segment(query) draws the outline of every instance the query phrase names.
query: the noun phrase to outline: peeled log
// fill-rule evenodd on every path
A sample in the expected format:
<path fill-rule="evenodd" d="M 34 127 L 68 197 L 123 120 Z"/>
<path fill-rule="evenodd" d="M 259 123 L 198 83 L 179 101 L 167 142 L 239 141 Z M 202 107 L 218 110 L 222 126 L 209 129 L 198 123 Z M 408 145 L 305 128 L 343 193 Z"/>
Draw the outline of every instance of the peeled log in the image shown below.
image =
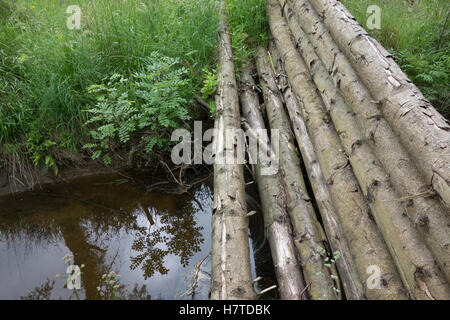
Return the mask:
<path fill-rule="evenodd" d="M 337 133 L 329 119 L 322 102 L 311 79 L 302 77 L 300 82 L 292 81 L 291 85 L 294 92 L 299 101 L 300 110 L 291 115 L 291 119 L 304 118 L 321 168 L 326 181 L 345 236 L 347 240 L 360 277 L 366 283 L 368 276 L 367 271 L 369 267 L 376 265 L 382 270 L 382 281 L 384 285 L 378 289 L 370 289 L 364 285 L 365 297 L 369 299 L 406 299 L 407 297 L 398 273 L 382 237 L 374 221 L 366 200 L 362 193 L 344 152 Z M 308 72 L 294 46 L 288 28 L 280 15 L 269 14 L 271 29 L 276 31 L 277 45 L 283 49 L 284 61 L 289 68 L 287 72 L 289 79 L 301 79 L 296 77 L 297 72 Z M 303 65 L 301 70 L 295 69 Z M 277 10 L 275 4 L 273 10 Z"/>
<path fill-rule="evenodd" d="M 449 244 L 450 226 L 450 216 L 446 214 L 445 210 L 436 199 L 431 197 L 427 191 L 428 187 L 406 151 L 384 118 L 380 116 L 376 105 L 371 101 L 369 92 L 358 80 L 352 68 L 325 28 L 309 2 L 304 0 L 295 1 L 289 0 L 280 0 L 281 5 L 288 1 L 284 11 L 291 30 L 299 45 L 299 49 L 303 55 L 316 82 L 320 81 L 323 86 L 317 85 L 331 101 L 337 98 L 333 95 L 338 95 L 338 100 L 342 101 L 342 97 L 357 115 L 361 129 L 365 129 L 364 135 L 361 139 L 368 143 L 382 164 L 400 198 L 399 202 L 404 202 L 410 219 L 432 252 L 446 278 L 450 283 L 450 248 Z M 340 83 L 340 91 L 336 92 L 334 83 L 328 76 L 330 72 L 335 76 L 335 83 Z M 300 27 L 297 17 L 301 18 L 302 23 Z M 335 54 L 340 58 L 332 58 Z M 348 78 L 355 80 L 350 82 Z M 344 82 L 339 79 L 345 78 Z M 346 70 L 342 74 L 341 70 Z"/>
<path fill-rule="evenodd" d="M 224 147 L 228 144 L 225 140 L 225 130 L 240 130 L 239 101 L 235 76 L 234 61 L 232 57 L 231 39 L 225 15 L 225 6 L 223 1 L 221 11 L 222 16 L 219 26 L 219 67 L 218 90 L 216 97 L 216 110 L 215 127 L 218 131 L 214 137 L 213 148 L 215 156 L 214 173 L 214 204 L 212 221 L 211 280 L 210 299 L 219 300 L 255 299 L 256 295 L 253 286 L 250 263 L 250 256 L 247 211 L 245 197 L 245 186 L 243 174 L 243 165 L 237 163 L 236 140 L 231 147 Z M 234 164 L 226 164 L 221 161 L 224 157 L 234 159 Z"/>
<path fill-rule="evenodd" d="M 450 209 L 450 126 L 447 120 L 435 110 L 433 106 L 425 99 L 420 91 L 407 77 L 395 62 L 391 54 L 384 49 L 375 39 L 371 37 L 342 4 L 335 0 L 310 0 L 326 27 L 357 73 L 374 98 L 379 101 L 381 110 L 384 116 L 418 166 L 427 181 L 441 197 L 446 206 Z M 340 71 L 346 74 L 346 69 Z"/>
<path fill-rule="evenodd" d="M 310 285 L 308 289 L 312 299 L 337 299 L 333 289 L 334 285 L 330 271 L 320 253 L 327 243 L 324 231 L 319 222 L 307 191 L 300 166 L 300 160 L 294 144 L 294 138 L 285 112 L 282 98 L 275 81 L 274 75 L 268 64 L 268 57 L 264 48 L 259 48 L 256 57 L 258 72 L 266 106 L 266 110 L 271 129 L 278 130 L 280 139 L 279 144 L 280 150 L 279 154 L 280 176 L 286 191 L 287 199 L 285 200 L 294 231 L 295 243 L 300 256 L 303 269 L 303 273 L 306 283 Z"/>
<path fill-rule="evenodd" d="M 265 228 L 265 233 L 269 242 L 280 294 L 282 300 L 301 300 L 305 298 L 303 279 L 297 259 L 294 245 L 292 237 L 292 230 L 289 217 L 287 213 L 284 205 L 280 204 L 279 199 L 284 199 L 286 196 L 280 180 L 277 174 L 269 175 L 264 175 L 261 170 L 265 163 L 259 160 L 256 150 L 252 149 L 248 151 L 253 160 L 258 162 L 254 165 L 255 176 L 260 196 Z M 247 122 L 244 126 L 246 130 L 257 132 L 266 136 L 264 141 L 269 141 L 265 128 L 263 119 L 259 109 L 259 98 L 257 93 L 254 88 L 256 87 L 253 78 L 248 70 L 244 70 L 241 76 L 241 92 L 240 96 L 243 115 Z M 255 132 L 253 139 L 258 136 Z"/>
<path fill-rule="evenodd" d="M 322 95 L 325 101 L 343 146 L 348 156 L 354 172 L 364 194 L 368 200 L 374 217 L 400 273 L 404 284 L 409 294 L 416 299 L 448 299 L 450 295 L 450 289 L 430 252 L 409 220 L 402 206 L 397 202 L 392 200 L 396 199 L 395 192 L 392 188 L 388 177 L 366 143 L 360 139 L 360 133 L 357 127 L 352 125 L 355 121 L 354 114 L 348 111 L 345 102 L 335 93 L 334 100 Z M 284 19 L 281 15 L 279 2 L 269 0 L 269 20 L 271 28 L 281 55 L 284 60 L 288 77 L 293 89 L 300 96 L 306 107 L 308 100 L 322 101 L 313 88 L 311 76 L 305 63 L 296 50 L 294 42 Z M 326 82 L 321 82 L 322 78 L 313 74 L 314 80 L 318 86 L 325 85 L 318 90 L 323 93 L 332 88 L 325 89 Z M 319 104 L 311 104 L 316 108 L 323 108 L 323 103 Z M 302 97 L 305 92 L 309 93 Z"/>
<path fill-rule="evenodd" d="M 325 180 L 323 176 L 322 171 L 316 157 L 312 142 L 307 131 L 306 126 L 300 113 L 300 107 L 296 98 L 289 86 L 287 79 L 283 76 L 285 73 L 282 68 L 281 59 L 279 59 L 276 49 L 271 40 L 269 47 L 274 62 L 279 80 L 280 89 L 284 96 L 288 113 L 291 119 L 294 133 L 301 152 L 318 208 L 322 218 L 322 222 L 333 252 L 340 251 L 341 257 L 335 261 L 343 285 L 346 298 L 350 300 L 359 300 L 364 299 L 364 287 L 358 275 L 347 241 L 341 228 L 341 224 L 338 217 Z"/>

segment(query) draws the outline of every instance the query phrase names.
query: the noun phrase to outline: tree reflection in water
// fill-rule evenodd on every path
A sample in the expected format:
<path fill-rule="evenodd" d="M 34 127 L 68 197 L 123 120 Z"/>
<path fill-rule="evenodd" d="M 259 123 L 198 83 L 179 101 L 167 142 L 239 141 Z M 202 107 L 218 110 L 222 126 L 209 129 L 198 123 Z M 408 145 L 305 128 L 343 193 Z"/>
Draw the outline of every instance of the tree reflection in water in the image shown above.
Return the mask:
<path fill-rule="evenodd" d="M 197 261 L 190 261 L 195 255 L 203 250 L 206 256 L 209 249 L 204 246 L 205 238 L 209 238 L 209 230 L 205 230 L 198 222 L 199 214 L 209 215 L 211 211 L 212 197 L 210 187 L 201 184 L 193 191 L 193 195 L 168 195 L 159 193 L 147 193 L 142 183 L 113 183 L 121 177 L 117 176 L 99 176 L 78 179 L 74 182 L 47 187 L 41 191 L 0 198 L 0 239 L 6 246 L 7 250 L 18 247 L 23 248 L 29 258 L 26 263 L 32 263 L 35 251 L 57 244 L 67 248 L 74 256 L 74 264 L 87 266 L 83 269 L 82 282 L 84 295 L 88 299 L 98 298 L 97 288 L 101 283 L 101 275 L 119 267 L 120 260 L 125 261 L 131 270 L 142 270 L 142 282 L 149 278 L 167 275 L 170 271 L 166 261 L 171 256 L 176 256 L 183 268 L 193 268 Z M 134 292 L 123 294 L 129 297 L 146 297 L 141 286 L 135 286 Z M 121 251 L 111 252 L 113 241 L 130 248 Z M 0 262 L 0 282 L 9 280 L 3 274 L 3 267 Z M 63 262 L 59 259 L 48 263 L 59 264 L 64 271 Z M 199 208 L 198 201 L 205 211 Z M 23 284 L 29 290 L 31 286 Z M 49 279 L 55 275 L 48 275 Z M 57 280 L 56 287 L 60 285 Z"/>
<path fill-rule="evenodd" d="M 182 211 L 173 215 L 159 213 L 158 226 L 149 232 L 143 228 L 136 232 L 136 240 L 133 242 L 132 249 L 141 253 L 131 258 L 131 270 L 141 266 L 145 280 L 146 279 L 153 276 L 156 271 L 163 275 L 168 273 L 169 270 L 164 266 L 164 258 L 170 254 L 180 257 L 180 263 L 183 267 L 187 266 L 191 257 L 201 249 L 200 245 L 204 242 L 201 231 L 204 227 L 197 226 L 194 215 L 190 211 Z"/>

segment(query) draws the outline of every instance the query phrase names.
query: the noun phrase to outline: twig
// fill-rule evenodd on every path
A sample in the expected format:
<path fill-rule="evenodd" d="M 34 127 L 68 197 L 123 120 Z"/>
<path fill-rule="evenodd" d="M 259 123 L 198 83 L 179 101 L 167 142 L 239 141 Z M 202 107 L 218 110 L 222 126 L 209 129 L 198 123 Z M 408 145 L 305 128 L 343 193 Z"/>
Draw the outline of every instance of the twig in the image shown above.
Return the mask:
<path fill-rule="evenodd" d="M 277 285 L 273 285 L 273 286 L 267 288 L 263 290 L 258 293 L 257 292 L 257 296 L 259 296 L 264 294 L 268 292 L 277 288 Z"/>
<path fill-rule="evenodd" d="M 210 112 L 210 105 L 203 99 L 199 96 L 197 95 L 195 95 L 194 98 L 198 103 L 200 106 L 204 107 L 205 111 Z"/>
<path fill-rule="evenodd" d="M 176 178 L 172 171 L 166 163 L 161 159 L 160 160 L 160 161 L 166 168 L 172 176 L 175 182 L 181 186 L 183 186 L 183 183 Z"/>
<path fill-rule="evenodd" d="M 200 270 L 200 268 L 204 261 L 208 258 L 210 254 L 208 253 L 209 254 L 199 261 L 197 263 L 195 267 L 195 271 L 193 277 L 193 281 L 192 279 L 191 285 L 189 289 L 186 294 L 188 296 L 192 296 L 192 298 L 195 294 L 195 288 L 197 285 L 198 281 L 198 277 Z"/>
<path fill-rule="evenodd" d="M 423 197 L 434 196 L 435 194 L 436 193 L 432 190 L 430 189 L 426 191 L 418 194 L 404 197 L 395 199 L 383 200 L 380 201 L 382 202 L 401 202 L 411 200 L 416 198 Z"/>
<path fill-rule="evenodd" d="M 312 283 L 308 283 L 306 287 L 305 285 L 305 288 L 300 292 L 300 296 L 302 296 L 310 286 L 311 284 Z"/>

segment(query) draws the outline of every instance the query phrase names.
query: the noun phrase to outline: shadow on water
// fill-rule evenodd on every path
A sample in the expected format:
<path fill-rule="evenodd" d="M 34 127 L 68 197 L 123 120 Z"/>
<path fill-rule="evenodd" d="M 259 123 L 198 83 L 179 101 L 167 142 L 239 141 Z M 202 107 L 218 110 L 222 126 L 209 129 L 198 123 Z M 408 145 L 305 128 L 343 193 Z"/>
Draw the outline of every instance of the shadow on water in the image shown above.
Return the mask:
<path fill-rule="evenodd" d="M 103 299 L 107 294 L 105 290 L 98 291 L 98 287 L 106 288 L 102 276 L 113 270 L 121 275 L 120 286 L 116 295 L 119 299 L 207 299 L 210 279 L 211 218 L 213 192 L 208 183 L 195 185 L 188 194 L 179 195 L 156 192 L 148 192 L 146 184 L 137 172 L 126 178 L 122 175 L 104 175 L 79 178 L 70 182 L 46 186 L 41 190 L 13 196 L 0 197 L 0 282 L 2 286 L 0 299 L 75 299 L 73 292 L 64 287 L 65 279 L 55 279 L 56 274 L 66 275 L 67 267 L 61 257 L 70 252 L 74 257 L 74 264 L 80 266 L 84 264 L 81 277 L 80 299 Z M 255 277 L 262 275 L 265 280 L 258 285 L 264 287 L 273 283 L 273 269 L 267 245 L 264 241 L 263 223 L 255 217 L 250 224 L 252 255 L 252 269 Z"/>

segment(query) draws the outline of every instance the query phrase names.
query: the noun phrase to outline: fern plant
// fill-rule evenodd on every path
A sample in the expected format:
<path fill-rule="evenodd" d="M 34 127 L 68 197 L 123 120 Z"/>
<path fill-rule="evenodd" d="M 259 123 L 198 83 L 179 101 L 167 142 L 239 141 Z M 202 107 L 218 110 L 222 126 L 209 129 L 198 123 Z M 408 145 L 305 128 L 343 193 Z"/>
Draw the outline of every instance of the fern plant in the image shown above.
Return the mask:
<path fill-rule="evenodd" d="M 84 149 L 91 149 L 93 159 L 102 158 L 105 164 L 112 164 L 111 151 L 120 147 L 140 146 L 149 154 L 156 146 L 160 148 L 167 148 L 170 143 L 170 135 L 172 130 L 180 127 L 183 121 L 190 119 L 187 107 L 191 84 L 187 77 L 188 73 L 186 69 L 180 65 L 180 59 L 164 56 L 157 52 L 153 52 L 149 57 L 145 59 L 139 71 L 127 77 L 116 73 L 106 79 L 106 83 L 89 86 L 89 93 L 95 94 L 96 104 L 86 110 L 91 117 L 85 124 L 93 129 L 89 130 L 94 142 L 84 145 Z"/>
<path fill-rule="evenodd" d="M 396 59 L 402 69 L 406 72 L 408 76 L 419 88 L 428 100 L 448 119 L 450 118 L 450 102 L 448 90 L 448 85 L 450 77 L 450 56 L 448 46 L 439 50 L 429 49 L 424 49 L 422 53 L 416 54 L 406 51 L 401 51 L 395 54 Z"/>

